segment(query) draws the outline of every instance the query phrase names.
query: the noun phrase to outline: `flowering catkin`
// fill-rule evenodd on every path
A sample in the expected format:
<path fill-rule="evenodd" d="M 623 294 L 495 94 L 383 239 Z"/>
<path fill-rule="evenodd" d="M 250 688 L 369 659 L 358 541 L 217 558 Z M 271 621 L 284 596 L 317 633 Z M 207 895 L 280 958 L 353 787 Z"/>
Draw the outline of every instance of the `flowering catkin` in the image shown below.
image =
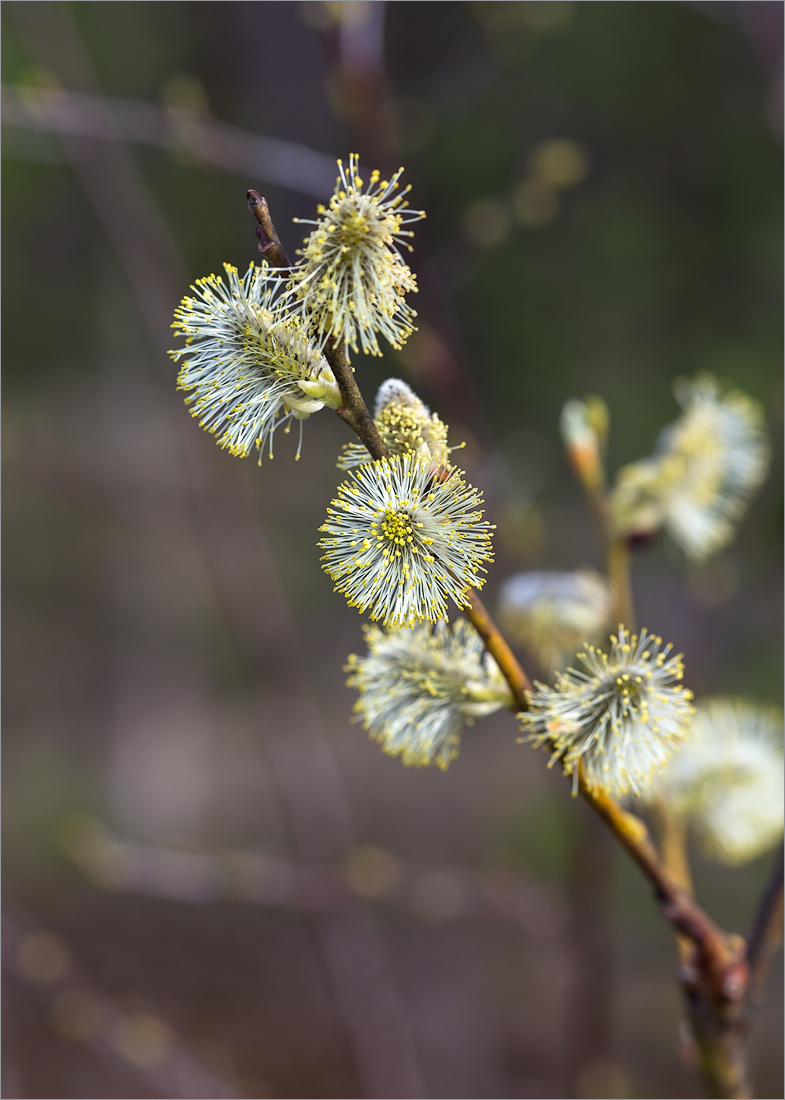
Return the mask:
<path fill-rule="evenodd" d="M 303 420 L 326 405 L 336 408 L 342 403 L 340 393 L 328 364 L 309 337 L 301 321 L 291 315 L 279 295 L 283 281 L 266 266 L 250 266 L 241 279 L 236 268 L 225 263 L 226 281 L 214 274 L 195 282 L 194 295 L 185 297 L 175 313 L 173 327 L 186 341 L 186 347 L 169 352 L 175 361 L 182 360 L 176 384 L 185 393 L 190 412 L 231 454 L 244 457 L 256 447 L 261 461 L 265 450 L 271 458 L 275 430 L 293 418 Z"/>
<path fill-rule="evenodd" d="M 391 378 L 382 383 L 377 392 L 374 410 L 374 420 L 384 444 L 391 455 L 416 453 L 428 458 L 437 466 L 448 466 L 451 448 L 447 444 L 448 428 L 438 416 L 430 410 L 406 383 L 399 379 Z M 339 468 L 347 470 L 370 461 L 370 456 L 364 445 L 356 443 L 348 443 L 343 446 L 338 463 Z"/>
<path fill-rule="evenodd" d="M 377 333 L 381 333 L 395 349 L 400 348 L 414 329 L 415 311 L 406 303 L 405 294 L 417 290 L 415 277 L 401 256 L 400 247 L 408 248 L 412 231 L 404 227 L 424 217 L 424 212 L 410 210 L 405 197 L 410 187 L 398 191 L 401 168 L 388 180 L 382 180 L 378 171 L 373 171 L 366 187 L 359 175 L 358 156 L 350 155 L 348 169 L 338 160 L 339 176 L 329 206 L 318 206 L 319 219 L 305 223 L 315 226 L 298 253 L 303 259 L 291 272 L 289 290 L 322 345 L 329 337 L 342 341 L 350 349 L 381 356 Z"/>
<path fill-rule="evenodd" d="M 737 522 L 768 470 L 769 454 L 763 412 L 759 404 L 738 390 L 723 395 L 715 378 L 703 374 L 693 381 L 682 380 L 675 385 L 676 394 L 685 414 L 662 433 L 653 456 L 620 469 L 612 500 L 612 515 L 618 535 L 649 533 L 663 526 L 691 559 L 699 562 L 720 550 L 732 540 Z"/>
<path fill-rule="evenodd" d="M 574 572 L 536 571 L 514 575 L 503 584 L 499 597 L 499 623 L 511 639 L 527 647 L 537 658 L 545 670 L 550 671 L 563 666 L 583 643 L 594 641 L 607 634 L 610 625 L 611 599 L 608 582 L 593 570 L 583 569 Z"/>
<path fill-rule="evenodd" d="M 555 689 L 537 682 L 537 690 L 529 694 L 530 710 L 519 715 L 526 739 L 538 746 L 548 742 L 552 751 L 551 763 L 560 762 L 567 774 L 573 774 L 576 788 L 580 768 L 590 789 L 600 789 L 615 795 L 641 794 L 668 760 L 675 743 L 683 738 L 693 712 L 691 692 L 682 687 L 683 664 L 681 655 L 671 655 L 671 645 L 662 646 L 662 639 L 642 630 L 639 637 L 620 626 L 608 655 L 591 645 L 576 656 L 586 671 L 569 668 L 557 676 Z"/>
<path fill-rule="evenodd" d="M 436 474 L 429 459 L 410 453 L 361 465 L 341 484 L 321 528 L 322 565 L 351 605 L 387 626 L 405 626 L 446 618 L 449 599 L 459 607 L 466 605 L 465 593 L 471 587 L 479 588 L 485 583 L 483 562 L 492 561 L 491 526 L 481 516 L 482 495 L 465 482 L 456 467 Z"/>
<path fill-rule="evenodd" d="M 738 699 L 718 697 L 703 701 L 698 705 L 686 743 L 657 778 L 648 796 L 654 801 L 662 801 L 673 811 L 689 820 L 706 855 L 729 864 L 738 864 L 754 858 L 778 842 L 783 833 L 785 786 L 783 778 L 783 713 L 778 707 L 761 705 Z"/>
<path fill-rule="evenodd" d="M 349 656 L 347 667 L 350 674 L 347 684 L 360 692 L 355 708 L 358 719 L 389 755 L 401 757 L 403 763 L 410 766 L 436 765 L 444 769 L 457 754 L 462 726 L 514 702 L 500 670 L 475 631 L 463 618 L 450 625 L 442 620 L 434 626 L 428 624 L 385 631 L 376 626 L 367 626 L 364 631 L 369 653 L 365 657 Z"/>

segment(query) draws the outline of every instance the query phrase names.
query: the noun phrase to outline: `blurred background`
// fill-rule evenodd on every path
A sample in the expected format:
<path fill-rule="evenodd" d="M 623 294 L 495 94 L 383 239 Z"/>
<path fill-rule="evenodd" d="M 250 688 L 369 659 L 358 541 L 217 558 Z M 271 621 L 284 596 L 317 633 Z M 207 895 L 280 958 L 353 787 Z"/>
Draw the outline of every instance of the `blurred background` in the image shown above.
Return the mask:
<path fill-rule="evenodd" d="M 517 725 L 504 713 L 469 729 L 449 771 L 403 769 L 353 724 L 343 662 L 362 647 L 361 622 L 319 568 L 315 534 L 339 478 L 334 459 L 348 432 L 328 412 L 307 421 L 302 461 L 286 437 L 263 467 L 228 456 L 191 419 L 174 387 L 172 312 L 194 278 L 259 257 L 245 190 L 263 192 L 290 253 L 335 181 L 335 158 L 357 150 L 365 167 L 405 168 L 414 204 L 429 215 L 415 230 L 419 330 L 402 352 L 355 363 L 368 402 L 385 376 L 405 377 L 468 445 L 461 459 L 499 526 L 486 603 L 514 571 L 601 564 L 589 517 L 560 451 L 557 417 L 566 398 L 601 393 L 611 409 L 610 468 L 649 454 L 661 428 L 678 414 L 671 381 L 707 369 L 765 403 L 775 452 L 771 475 L 730 548 L 696 569 L 664 541 L 636 555 L 633 574 L 640 621 L 686 652 L 687 683 L 699 697 L 719 692 L 782 701 L 782 4 L 772 3 L 8 3 L 3 4 L 4 798 L 3 1096 L 10 1097 L 686 1097 L 701 1095 L 689 1048 L 680 1042 L 675 947 L 642 878 L 540 754 L 516 742 Z M 699 896 L 722 926 L 745 934 L 773 855 L 734 871 L 694 859 Z M 750 1041 L 758 1096 L 782 1096 L 782 970 L 778 959 Z"/>

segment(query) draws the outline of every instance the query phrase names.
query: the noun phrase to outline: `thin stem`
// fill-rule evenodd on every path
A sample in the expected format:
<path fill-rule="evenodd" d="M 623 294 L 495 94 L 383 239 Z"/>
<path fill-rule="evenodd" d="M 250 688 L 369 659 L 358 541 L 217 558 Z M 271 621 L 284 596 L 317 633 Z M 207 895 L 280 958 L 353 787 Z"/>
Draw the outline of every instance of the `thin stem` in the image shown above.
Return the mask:
<path fill-rule="evenodd" d="M 686 824 L 662 806 L 655 811 L 655 824 L 659 832 L 662 860 L 647 838 L 644 825 L 600 792 L 587 791 L 581 774 L 581 791 L 618 837 L 653 884 L 663 917 L 669 922 L 676 937 L 681 965 L 681 984 L 686 1011 L 697 1048 L 703 1078 L 710 1097 L 746 1098 L 749 1094 L 744 1038 L 749 1014 L 745 1009 L 749 992 L 749 976 L 743 939 L 726 936 L 703 912 L 692 897 L 692 884 L 686 848 Z M 635 615 L 630 576 L 630 549 L 626 540 L 615 535 L 602 465 L 597 476 L 587 476 L 597 465 L 576 464 L 603 547 L 611 593 L 612 623 L 635 630 Z"/>
<path fill-rule="evenodd" d="M 578 781 L 581 793 L 612 830 L 653 885 L 663 915 L 673 929 L 687 937 L 694 945 L 702 965 L 722 983 L 725 973 L 736 961 L 737 952 L 729 943 L 729 938 L 710 919 L 673 875 L 666 869 L 650 839 L 645 825 L 638 817 L 625 810 L 613 799 L 600 789 L 588 789 L 582 772 Z"/>
<path fill-rule="evenodd" d="M 367 407 L 354 377 L 353 369 L 347 361 L 345 345 L 337 339 L 326 346 L 324 353 L 332 370 L 343 399 L 343 406 L 337 410 L 338 415 L 353 429 L 374 459 L 381 459 L 389 456 L 389 452 Z"/>
<path fill-rule="evenodd" d="M 271 217 L 267 200 L 256 191 L 252 189 L 247 192 L 248 206 L 258 223 L 256 231 L 259 250 L 272 266 L 290 268 L 292 265 L 278 235 Z"/>
<path fill-rule="evenodd" d="M 585 492 L 590 511 L 601 545 L 611 592 L 611 619 L 614 629 L 623 624 L 630 631 L 635 631 L 635 616 L 630 579 L 630 553 L 627 541 L 616 536 L 611 516 L 611 503 L 607 487 L 607 478 L 604 463 L 603 447 L 598 437 L 593 435 L 591 444 L 584 439 L 578 441 L 568 436 L 566 441 L 568 459 Z"/>
<path fill-rule="evenodd" d="M 635 613 L 631 587 L 630 568 L 630 551 L 626 540 L 614 536 L 610 512 L 610 502 L 604 487 L 604 476 L 602 481 L 594 486 L 583 481 L 591 513 L 602 545 L 611 592 L 611 619 L 614 629 L 623 624 L 630 632 L 635 630 Z"/>
<path fill-rule="evenodd" d="M 608 534 L 606 544 L 606 556 L 608 576 L 611 588 L 612 620 L 614 627 L 624 624 L 631 632 L 635 629 L 635 616 L 630 577 L 630 551 L 626 541 Z"/>
<path fill-rule="evenodd" d="M 689 893 L 694 893 L 691 872 L 687 852 L 687 823 L 683 817 L 672 812 L 666 804 L 660 803 L 651 809 L 659 842 L 659 846 L 663 861 L 673 878 Z"/>
<path fill-rule="evenodd" d="M 776 858 L 770 879 L 761 897 L 749 936 L 747 957 L 750 974 L 747 1000 L 749 1005 L 753 1007 L 760 1001 L 764 984 L 776 947 L 782 944 L 783 890 L 783 850 L 781 846 Z"/>
<path fill-rule="evenodd" d="M 568 1052 L 568 1087 L 570 1095 L 576 1095 L 580 1085 L 580 1076 L 590 1062 L 609 1057 L 611 1045 L 614 985 L 613 981 L 611 939 L 608 920 L 611 878 L 613 836 L 599 816 L 574 825 L 573 854 L 570 871 L 570 892 L 572 907 L 573 982 L 569 1033 L 571 1037 Z M 584 490 L 607 565 L 610 527 L 603 448 L 594 432 L 591 442 L 567 439 L 567 457 Z M 612 622 L 616 625 L 621 621 L 614 610 Z"/>
<path fill-rule="evenodd" d="M 660 802 L 652 807 L 652 817 L 662 859 L 666 868 L 673 878 L 684 890 L 693 895 L 694 891 L 687 850 L 687 822 L 683 817 L 672 812 L 666 803 Z M 683 936 L 677 936 L 680 959 L 683 965 L 688 962 L 691 946 L 689 941 Z"/>
<path fill-rule="evenodd" d="M 698 1045 L 701 1067 L 710 1096 L 746 1099 L 752 1094 L 746 1065 L 746 1039 L 750 1029 L 754 1010 L 760 1001 L 765 980 L 777 943 L 782 938 L 783 854 L 780 848 L 769 883 L 762 895 L 749 937 L 749 946 L 739 964 L 740 977 L 746 978 L 739 998 L 718 1002 L 706 994 L 688 974 L 683 983 L 690 1022 Z M 737 940 L 743 951 L 743 941 Z"/>

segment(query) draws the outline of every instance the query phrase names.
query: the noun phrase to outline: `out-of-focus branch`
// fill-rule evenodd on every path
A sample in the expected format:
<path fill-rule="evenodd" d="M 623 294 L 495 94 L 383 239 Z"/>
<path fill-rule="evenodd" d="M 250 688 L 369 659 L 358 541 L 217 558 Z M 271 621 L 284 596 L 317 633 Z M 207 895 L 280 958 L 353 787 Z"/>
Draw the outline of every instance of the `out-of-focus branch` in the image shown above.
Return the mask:
<path fill-rule="evenodd" d="M 341 862 L 311 862 L 290 860 L 256 851 L 193 852 L 141 843 L 111 831 L 97 820 L 82 818 L 65 823 L 59 839 L 64 852 L 90 881 L 100 887 L 200 904 L 237 900 L 265 907 L 281 907 L 317 915 L 350 911 L 367 899 L 427 921 L 491 920 L 520 926 L 524 932 L 537 936 L 545 922 L 552 921 L 556 930 L 563 925 L 564 903 L 558 892 L 521 873 L 479 870 L 460 866 L 413 864 L 382 848 L 359 845 L 349 850 Z"/>
<path fill-rule="evenodd" d="M 4 125 L 30 130 L 47 131 L 71 137 L 150 145 L 178 154 L 186 154 L 204 163 L 238 175 L 252 177 L 320 199 L 331 188 L 335 177 L 335 162 L 331 157 L 297 143 L 257 135 L 184 107 L 166 106 L 136 100 L 69 91 L 59 88 L 26 86 L 3 83 L 2 88 L 2 121 Z"/>
<path fill-rule="evenodd" d="M 612 621 L 614 628 L 620 625 L 626 626 L 628 630 L 634 631 L 636 627 L 630 575 L 630 550 L 625 540 L 606 534 L 605 548 L 608 577 L 611 589 Z"/>
<path fill-rule="evenodd" d="M 717 926 L 666 868 L 648 838 L 646 828 L 638 818 L 622 809 L 615 801 L 599 791 L 587 792 L 581 775 L 581 791 L 607 823 L 653 885 L 661 913 L 676 935 L 682 960 L 681 985 L 691 1029 L 697 1045 L 703 1079 L 710 1097 L 746 1098 L 749 1094 L 744 1043 L 745 996 L 749 985 L 745 942 L 741 937 L 728 935 Z"/>
<path fill-rule="evenodd" d="M 663 863 L 675 882 L 690 894 L 694 892 L 687 848 L 687 821 L 682 817 L 674 813 L 665 802 L 656 804 L 652 808 L 653 825 Z M 682 936 L 678 936 L 677 940 L 682 964 L 687 964 L 691 947 L 689 941 Z"/>
<path fill-rule="evenodd" d="M 687 820 L 674 813 L 664 804 L 656 804 L 651 808 L 663 861 L 673 878 L 683 889 L 692 894 L 693 890 L 692 876 L 687 857 Z"/>
<path fill-rule="evenodd" d="M 48 1007 L 56 1030 L 72 1041 L 81 1042 L 114 1069 L 134 1076 L 136 1082 L 154 1095 L 169 1097 L 229 1098 L 237 1096 L 237 1082 L 222 1079 L 199 1062 L 167 1023 L 150 1013 L 128 1013 L 121 1005 L 98 990 L 86 973 L 77 967 L 65 943 L 30 917 L 17 911 L 13 916 L 2 913 L 2 971 L 34 992 Z"/>
<path fill-rule="evenodd" d="M 761 897 L 758 910 L 753 921 L 748 940 L 747 960 L 750 974 L 747 999 L 749 1006 L 754 1008 L 760 1000 L 763 988 L 776 947 L 782 945 L 783 931 L 783 850 L 781 846 L 776 858 L 770 879 Z"/>
<path fill-rule="evenodd" d="M 583 488 L 601 546 L 611 593 L 611 621 L 614 629 L 621 624 L 633 632 L 636 626 L 630 574 L 630 551 L 625 539 L 618 537 L 613 530 L 610 499 L 607 489 L 607 477 L 604 460 L 604 441 L 593 431 L 587 436 L 566 439 L 567 458 Z"/>
<path fill-rule="evenodd" d="M 654 846 L 649 839 L 646 827 L 638 817 L 625 810 L 612 798 L 598 789 L 589 790 L 581 773 L 580 790 L 596 811 L 606 822 L 652 884 L 664 917 L 675 931 L 687 937 L 694 944 L 697 965 L 704 969 L 728 996 L 736 998 L 739 978 L 736 968 L 739 961 L 737 946 L 715 924 L 665 868 Z"/>

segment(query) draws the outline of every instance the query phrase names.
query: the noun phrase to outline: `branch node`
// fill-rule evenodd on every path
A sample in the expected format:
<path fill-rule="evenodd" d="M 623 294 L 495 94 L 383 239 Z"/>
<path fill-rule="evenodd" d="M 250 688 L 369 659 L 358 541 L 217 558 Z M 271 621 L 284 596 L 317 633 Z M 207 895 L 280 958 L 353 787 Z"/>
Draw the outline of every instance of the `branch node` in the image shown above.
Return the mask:
<path fill-rule="evenodd" d="M 285 251 L 278 235 L 271 217 L 267 200 L 256 191 L 252 189 L 247 191 L 248 207 L 258 222 L 256 233 L 259 242 L 258 247 L 263 256 L 275 267 L 292 267 L 291 263 Z"/>

